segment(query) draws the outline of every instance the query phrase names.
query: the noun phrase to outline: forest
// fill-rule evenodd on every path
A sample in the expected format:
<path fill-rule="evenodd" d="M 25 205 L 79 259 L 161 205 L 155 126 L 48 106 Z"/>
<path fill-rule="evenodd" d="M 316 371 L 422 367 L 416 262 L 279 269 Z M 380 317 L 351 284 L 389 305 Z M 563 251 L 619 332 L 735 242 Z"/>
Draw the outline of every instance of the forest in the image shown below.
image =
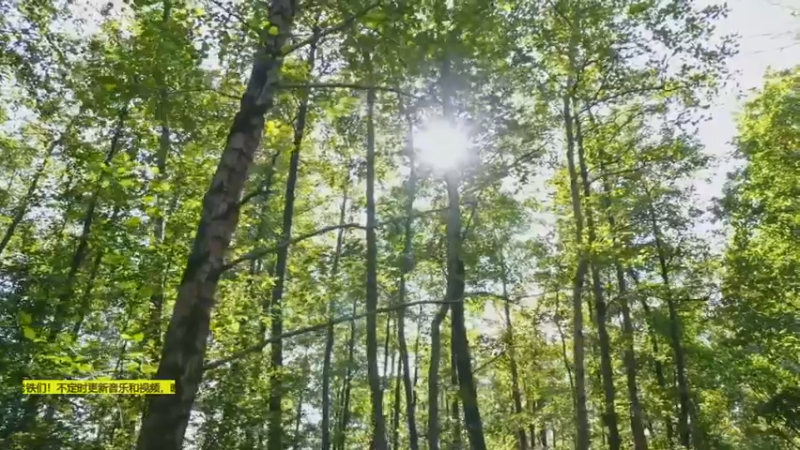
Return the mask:
<path fill-rule="evenodd" d="M 689 0 L 34 0 L 0 0 L 0 448 L 12 450 L 459 450 L 622 449 L 645 450 L 798 450 L 800 441 L 800 68 L 769 71 L 741 105 L 731 149 L 738 163 L 711 204 L 698 201 L 697 181 L 720 162 L 697 136 L 710 118 L 709 107 L 733 78 L 728 62 L 738 52 L 738 36 L 717 29 L 729 6 Z M 175 380 L 175 395 L 23 395 L 22 380 L 104 380 Z"/>

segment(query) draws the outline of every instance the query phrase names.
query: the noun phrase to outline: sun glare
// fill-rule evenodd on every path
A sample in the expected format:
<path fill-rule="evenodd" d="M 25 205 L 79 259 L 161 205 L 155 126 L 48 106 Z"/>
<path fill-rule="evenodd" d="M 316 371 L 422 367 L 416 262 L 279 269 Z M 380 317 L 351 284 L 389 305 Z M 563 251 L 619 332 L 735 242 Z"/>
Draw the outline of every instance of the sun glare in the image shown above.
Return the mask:
<path fill-rule="evenodd" d="M 461 126 L 442 120 L 436 120 L 426 123 L 415 135 L 415 144 L 421 164 L 435 171 L 444 172 L 455 169 L 464 162 L 469 151 L 471 144 L 468 131 Z"/>

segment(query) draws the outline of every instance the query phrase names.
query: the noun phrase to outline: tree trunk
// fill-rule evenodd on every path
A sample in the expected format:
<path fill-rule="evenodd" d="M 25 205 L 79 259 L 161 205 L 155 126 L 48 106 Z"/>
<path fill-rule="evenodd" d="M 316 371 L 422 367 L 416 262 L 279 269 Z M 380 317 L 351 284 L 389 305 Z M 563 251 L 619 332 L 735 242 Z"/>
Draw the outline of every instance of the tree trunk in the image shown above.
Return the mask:
<path fill-rule="evenodd" d="M 71 129 L 71 124 L 58 139 L 54 139 L 48 146 L 44 156 L 31 181 L 25 194 L 20 203 L 17 207 L 11 222 L 3 235 L 2 240 L 0 240 L 0 257 L 2 255 L 14 234 L 17 228 L 24 218 L 32 201 L 34 200 L 39 183 L 56 148 L 62 144 L 68 133 Z"/>
<path fill-rule="evenodd" d="M 215 295 L 225 255 L 239 220 L 239 201 L 251 163 L 260 144 L 264 126 L 264 115 L 272 107 L 283 59 L 271 55 L 279 55 L 290 34 L 296 6 L 293 0 L 272 0 L 269 11 L 269 23 L 278 30 L 277 36 L 265 35 L 263 44 L 257 52 L 248 84 L 233 122 L 219 164 L 203 201 L 203 210 L 191 251 L 178 292 L 173 313 L 166 334 L 158 370 L 154 379 L 176 380 L 176 395 L 149 396 L 144 413 L 137 446 L 137 450 L 179 450 L 182 446 L 191 411 L 202 377 L 202 369 Z"/>
<path fill-rule="evenodd" d="M 374 123 L 373 119 L 375 98 L 375 90 L 371 88 L 368 92 L 367 105 L 368 110 L 367 127 L 367 193 L 367 244 L 366 267 L 367 272 L 366 289 L 366 304 L 368 313 L 376 310 L 378 299 L 377 272 L 377 243 L 376 228 L 375 183 L 375 167 L 376 161 Z M 375 314 L 369 314 L 366 319 L 367 327 L 366 336 L 368 376 L 372 405 L 372 419 L 373 433 L 371 450 L 387 450 L 385 418 L 383 411 L 383 395 L 377 359 L 377 318 Z"/>
<path fill-rule="evenodd" d="M 664 286 L 670 321 L 670 339 L 675 359 L 679 406 L 678 428 L 681 445 L 686 448 L 691 448 L 691 430 L 689 424 L 689 416 L 691 412 L 691 400 L 686 371 L 686 361 L 681 339 L 681 326 L 680 319 L 671 290 L 671 285 L 666 254 L 663 244 L 660 230 L 651 197 L 648 207 L 648 211 L 657 252 L 661 277 Z M 648 198 L 651 195 L 648 190 Z"/>
<path fill-rule="evenodd" d="M 647 450 L 648 446 L 644 428 L 643 414 L 639 396 L 637 381 L 637 366 L 634 348 L 634 330 L 630 310 L 630 301 L 624 269 L 618 257 L 615 257 L 614 263 L 619 293 L 619 298 L 623 320 L 624 356 L 624 360 L 630 407 L 630 420 L 635 450 Z M 616 226 L 615 219 L 611 210 L 611 188 L 605 172 L 605 167 L 601 161 L 600 167 L 602 174 L 604 195 L 602 196 L 604 209 L 606 210 L 606 219 L 612 234 L 612 243 L 616 249 L 619 243 L 616 238 Z"/>
<path fill-rule="evenodd" d="M 447 242 L 447 297 L 451 304 L 451 330 L 461 399 L 463 407 L 465 425 L 472 450 L 485 450 L 486 446 L 481 416 L 477 399 L 477 393 L 471 366 L 471 359 L 465 323 L 464 299 L 465 281 L 465 267 L 461 258 L 462 232 L 460 210 L 460 198 L 458 174 L 452 169 L 446 177 L 446 183 L 448 198 L 448 208 L 446 228 Z M 443 113 L 445 120 L 452 120 L 453 114 L 448 84 L 450 80 L 450 60 L 445 58 L 442 71 Z"/>
<path fill-rule="evenodd" d="M 409 118 L 409 132 L 407 153 L 409 157 L 410 172 L 406 192 L 406 217 L 405 224 L 403 254 L 398 296 L 401 305 L 406 304 L 406 278 L 413 268 L 414 262 L 414 252 L 412 239 L 413 235 L 413 206 L 416 194 L 417 184 L 414 162 L 413 128 Z M 402 377 L 405 394 L 406 415 L 409 438 L 409 450 L 419 450 L 419 440 L 416 425 L 414 388 L 412 384 L 409 363 L 408 349 L 405 336 L 405 320 L 406 308 L 399 308 L 397 315 L 397 334 L 400 360 L 402 367 Z M 418 355 L 418 343 L 420 330 L 417 326 L 417 343 L 415 347 L 415 359 Z M 415 364 L 415 383 L 418 360 Z"/>
<path fill-rule="evenodd" d="M 401 358 L 398 357 L 394 375 L 395 377 L 395 382 L 393 402 L 392 441 L 391 450 L 399 450 L 399 431 L 400 427 L 399 423 L 400 417 L 400 400 L 401 378 L 400 374 L 402 370 L 402 363 Z"/>
<path fill-rule="evenodd" d="M 346 430 L 349 423 L 350 415 L 350 399 L 352 384 L 352 369 L 354 362 L 355 336 L 355 320 L 350 323 L 350 335 L 348 345 L 348 353 L 345 378 L 343 383 L 342 396 L 341 419 L 339 422 L 339 427 L 335 435 L 334 450 L 344 450 L 346 439 Z M 357 309 L 357 298 L 353 298 L 352 313 L 354 316 Z"/>
<path fill-rule="evenodd" d="M 595 318 L 597 326 L 600 351 L 602 382 L 604 394 L 604 421 L 608 430 L 608 442 L 611 450 L 619 450 L 621 446 L 615 403 L 616 393 L 613 378 L 613 365 L 610 339 L 607 328 L 607 310 L 598 261 L 590 250 L 586 255 L 590 260 L 592 283 L 595 311 Z M 592 207 L 590 203 L 591 193 L 583 139 L 581 120 L 580 116 L 575 113 L 574 119 L 580 171 L 583 189 L 585 214 L 588 234 L 588 247 L 592 249 L 597 239 Z"/>
<path fill-rule="evenodd" d="M 440 326 L 447 313 L 449 305 L 445 303 L 440 307 L 431 324 L 431 339 L 430 362 L 428 373 L 428 429 L 427 433 L 428 445 L 428 450 L 440 450 L 439 437 L 440 427 L 438 413 L 439 415 L 439 368 L 441 357 L 441 347 Z"/>
<path fill-rule="evenodd" d="M 576 450 L 589 450 L 590 442 L 590 433 L 587 404 L 583 323 L 582 296 L 584 281 L 588 268 L 588 259 L 583 246 L 583 221 L 577 171 L 575 164 L 575 139 L 573 131 L 573 120 L 568 96 L 563 98 L 563 110 L 567 144 L 567 155 L 572 205 L 575 227 L 576 246 L 578 250 L 578 263 L 573 284 L 573 325 L 574 329 L 573 346 L 573 361 L 575 372 L 576 410 L 576 423 L 577 429 Z"/>
<path fill-rule="evenodd" d="M 157 194 L 157 203 L 159 211 L 153 222 L 153 232 L 155 244 L 155 256 L 156 264 L 154 277 L 155 281 L 152 286 L 153 292 L 150 298 L 150 310 L 149 329 L 146 334 L 152 344 L 151 357 L 153 363 L 157 362 L 161 345 L 162 323 L 165 275 L 166 267 L 162 259 L 160 247 L 164 241 L 165 235 L 165 219 L 163 215 L 164 206 L 163 195 Z M 156 81 L 160 88 L 159 111 L 161 130 L 159 144 L 159 150 L 156 157 L 156 163 L 158 171 L 158 179 L 161 183 L 166 180 L 166 167 L 171 145 L 169 118 L 169 104 L 168 87 L 165 77 L 165 73 L 161 70 L 156 70 Z M 162 28 L 165 33 L 170 20 L 172 5 L 172 0 L 163 0 Z"/>
<path fill-rule="evenodd" d="M 330 325 L 326 331 L 326 340 L 322 374 L 322 419 L 321 423 L 322 433 L 321 446 L 322 450 L 330 450 L 330 395 L 331 373 L 331 363 L 334 344 L 334 326 Z M 338 270 L 340 258 L 344 241 L 344 234 L 345 230 L 343 228 L 338 231 L 335 253 L 330 274 L 331 280 L 335 280 L 338 274 Z M 339 225 L 344 224 L 346 213 L 348 197 L 347 190 L 349 182 L 349 176 L 343 185 L 343 193 L 339 219 Z M 332 321 L 334 314 L 334 295 L 332 295 L 328 305 L 328 319 Z"/>
<path fill-rule="evenodd" d="M 271 345 L 271 359 L 269 404 L 268 450 L 284 450 L 283 439 L 282 403 L 283 395 L 283 340 L 275 340 Z M 288 242 L 291 238 L 294 213 L 295 194 L 299 171 L 300 152 L 305 131 L 309 104 L 309 96 L 308 91 L 303 91 L 294 130 L 293 151 L 290 158 L 290 166 L 286 186 L 281 242 Z M 271 336 L 280 336 L 283 332 L 282 298 L 284 291 L 288 260 L 289 246 L 281 246 L 277 253 L 275 269 L 275 282 L 272 293 L 269 311 L 271 320 Z M 316 54 L 316 42 L 310 46 L 308 60 L 309 70 L 313 70 Z"/>
<path fill-rule="evenodd" d="M 640 297 L 640 302 L 648 324 L 648 330 L 654 357 L 653 364 L 657 382 L 663 395 L 669 395 L 669 389 L 664 372 L 663 366 L 658 357 L 660 351 L 656 334 L 652 322 L 652 315 L 646 300 Z M 674 429 L 671 414 L 668 414 L 663 417 L 668 445 L 670 449 L 674 448 Z M 633 270 L 628 270 L 634 282 L 638 284 L 638 278 Z M 673 410 L 673 404 L 669 400 L 666 405 L 668 410 Z"/>
<path fill-rule="evenodd" d="M 512 398 L 514 409 L 514 413 L 519 417 L 523 414 L 522 399 L 519 383 L 519 376 L 517 362 L 515 354 L 515 345 L 510 308 L 510 300 L 508 297 L 508 270 L 501 248 L 499 255 L 501 262 L 503 295 L 505 299 L 504 306 L 506 333 L 508 341 L 508 354 L 510 367 L 512 386 Z M 518 450 L 527 450 L 528 446 L 528 442 L 524 428 L 520 426 L 516 433 Z M 533 439 L 533 431 L 531 433 Z"/>

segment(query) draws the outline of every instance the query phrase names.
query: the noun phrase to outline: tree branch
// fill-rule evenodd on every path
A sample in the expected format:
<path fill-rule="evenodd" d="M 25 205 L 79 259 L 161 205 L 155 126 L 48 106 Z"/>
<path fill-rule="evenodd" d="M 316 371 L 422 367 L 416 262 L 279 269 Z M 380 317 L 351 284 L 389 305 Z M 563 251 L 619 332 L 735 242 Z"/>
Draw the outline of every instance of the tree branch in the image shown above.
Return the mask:
<path fill-rule="evenodd" d="M 377 91 L 389 92 L 423 101 L 424 98 L 404 91 L 398 88 L 386 86 L 370 86 L 352 83 L 307 83 L 303 84 L 283 83 L 278 86 L 279 89 L 345 89 L 366 90 L 373 89 Z"/>
<path fill-rule="evenodd" d="M 341 229 L 359 229 L 366 230 L 366 226 L 355 223 L 347 223 L 349 224 L 333 225 L 324 227 L 314 231 L 282 242 L 267 248 L 252 251 L 224 265 L 219 271 L 220 274 L 246 261 L 257 259 L 274 252 L 280 249 L 328 232 Z M 377 224 L 376 228 L 382 227 L 388 224 L 403 221 L 410 217 L 402 216 L 383 221 Z M 421 217 L 428 214 L 446 211 L 449 208 L 440 208 L 436 209 L 423 211 L 412 215 L 411 218 Z"/>
<path fill-rule="evenodd" d="M 344 30 L 355 22 L 359 18 L 380 5 L 380 1 L 368 6 L 357 13 L 352 15 L 339 24 L 322 30 L 308 38 L 291 45 L 288 45 L 283 48 L 281 53 L 285 56 L 303 47 L 317 42 L 323 38 Z"/>
<path fill-rule="evenodd" d="M 371 315 L 383 314 L 410 307 L 429 304 L 444 305 L 455 303 L 463 300 L 453 301 L 437 301 L 429 300 L 425 301 L 410 302 L 382 308 L 355 315 L 341 317 L 333 320 L 302 328 L 265 339 L 256 344 L 244 349 L 229 356 L 206 364 L 203 368 L 204 371 L 216 369 L 226 364 L 261 350 L 267 345 L 297 336 L 324 330 L 332 326 L 342 323 L 351 322 L 365 318 Z"/>

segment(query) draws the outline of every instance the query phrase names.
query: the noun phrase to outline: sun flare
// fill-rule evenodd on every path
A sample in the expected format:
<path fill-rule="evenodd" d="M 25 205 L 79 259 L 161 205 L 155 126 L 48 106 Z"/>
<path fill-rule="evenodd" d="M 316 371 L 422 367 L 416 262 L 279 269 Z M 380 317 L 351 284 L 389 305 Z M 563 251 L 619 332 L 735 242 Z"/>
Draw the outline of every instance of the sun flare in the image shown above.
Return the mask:
<path fill-rule="evenodd" d="M 463 163 L 469 153 L 471 143 L 468 132 L 464 127 L 442 120 L 436 120 L 427 123 L 415 133 L 415 145 L 422 165 L 435 171 L 446 172 L 457 168 Z"/>

